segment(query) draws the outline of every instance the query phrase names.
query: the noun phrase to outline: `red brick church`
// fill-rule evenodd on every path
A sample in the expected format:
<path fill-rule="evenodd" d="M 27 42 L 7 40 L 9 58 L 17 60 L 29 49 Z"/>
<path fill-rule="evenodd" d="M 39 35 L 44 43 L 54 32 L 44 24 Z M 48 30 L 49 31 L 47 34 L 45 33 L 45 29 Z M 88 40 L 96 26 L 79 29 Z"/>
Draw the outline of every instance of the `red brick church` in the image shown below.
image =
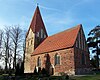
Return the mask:
<path fill-rule="evenodd" d="M 48 36 L 45 26 L 43 22 L 42 17 L 40 13 L 39 7 L 37 6 L 29 28 L 26 37 L 26 47 L 25 52 L 24 69 L 24 73 L 33 73 L 36 66 L 36 68 L 38 72 L 38 68 L 44 68 L 49 71 L 50 74 L 54 75 L 58 75 L 63 72 L 64 73 L 66 73 L 70 75 L 80 74 L 84 74 L 89 72 L 90 68 L 89 51 L 87 46 L 85 37 L 83 29 L 81 24 L 80 24 L 76 26 L 61 32 L 53 35 L 52 36 Z"/>

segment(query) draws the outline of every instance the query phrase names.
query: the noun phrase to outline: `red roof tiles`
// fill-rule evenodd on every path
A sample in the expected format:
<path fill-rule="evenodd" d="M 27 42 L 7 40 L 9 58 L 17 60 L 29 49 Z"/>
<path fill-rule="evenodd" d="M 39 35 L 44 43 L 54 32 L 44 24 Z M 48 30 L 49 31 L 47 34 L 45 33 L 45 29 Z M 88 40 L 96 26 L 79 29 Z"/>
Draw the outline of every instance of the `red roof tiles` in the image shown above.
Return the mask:
<path fill-rule="evenodd" d="M 37 47 L 33 53 L 33 55 L 37 54 L 44 53 L 52 51 L 61 49 L 68 48 L 73 46 L 77 37 L 79 31 L 82 25 L 80 24 L 81 25 L 77 25 L 77 26 L 72 28 L 59 33 L 48 37 Z"/>

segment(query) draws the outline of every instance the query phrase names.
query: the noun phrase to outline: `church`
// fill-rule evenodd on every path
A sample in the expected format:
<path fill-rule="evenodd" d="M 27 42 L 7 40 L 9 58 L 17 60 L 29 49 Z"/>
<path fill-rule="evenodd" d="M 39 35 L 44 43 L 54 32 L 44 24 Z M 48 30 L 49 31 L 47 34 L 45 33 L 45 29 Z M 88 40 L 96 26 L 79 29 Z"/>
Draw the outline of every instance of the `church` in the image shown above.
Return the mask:
<path fill-rule="evenodd" d="M 36 68 L 38 72 L 39 67 L 40 68 L 42 69 L 44 68 L 52 75 L 59 75 L 61 73 L 65 73 L 69 75 L 73 75 L 84 74 L 88 73 L 90 70 L 90 65 L 89 50 L 87 45 L 86 40 L 82 26 L 82 24 L 77 25 L 71 28 L 61 32 L 55 34 L 50 36 L 48 36 L 43 20 L 38 6 L 37 5 L 35 12 L 28 30 L 26 36 L 25 54 L 24 65 L 24 73 L 33 73 L 35 68 Z"/>

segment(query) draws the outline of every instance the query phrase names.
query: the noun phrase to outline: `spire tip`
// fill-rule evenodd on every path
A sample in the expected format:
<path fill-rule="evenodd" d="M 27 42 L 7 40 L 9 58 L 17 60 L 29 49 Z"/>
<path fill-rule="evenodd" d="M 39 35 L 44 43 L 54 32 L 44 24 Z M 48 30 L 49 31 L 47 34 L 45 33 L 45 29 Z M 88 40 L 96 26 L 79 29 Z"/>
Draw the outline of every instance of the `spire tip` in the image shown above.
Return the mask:
<path fill-rule="evenodd" d="M 39 6 L 39 3 L 37 3 L 37 6 Z"/>

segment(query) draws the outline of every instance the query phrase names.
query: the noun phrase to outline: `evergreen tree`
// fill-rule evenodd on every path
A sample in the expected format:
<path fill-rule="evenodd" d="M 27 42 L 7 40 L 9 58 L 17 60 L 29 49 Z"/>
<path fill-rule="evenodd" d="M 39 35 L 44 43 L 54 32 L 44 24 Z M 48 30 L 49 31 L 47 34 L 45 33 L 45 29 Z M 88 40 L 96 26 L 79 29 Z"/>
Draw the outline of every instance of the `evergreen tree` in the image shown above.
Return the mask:
<path fill-rule="evenodd" d="M 99 62 L 100 48 L 100 25 L 97 26 L 89 32 L 88 36 L 89 36 L 87 40 L 88 46 L 90 48 L 92 48 L 92 53 L 95 53 L 97 57 L 96 59 L 97 61 L 97 68 L 99 68 Z"/>

